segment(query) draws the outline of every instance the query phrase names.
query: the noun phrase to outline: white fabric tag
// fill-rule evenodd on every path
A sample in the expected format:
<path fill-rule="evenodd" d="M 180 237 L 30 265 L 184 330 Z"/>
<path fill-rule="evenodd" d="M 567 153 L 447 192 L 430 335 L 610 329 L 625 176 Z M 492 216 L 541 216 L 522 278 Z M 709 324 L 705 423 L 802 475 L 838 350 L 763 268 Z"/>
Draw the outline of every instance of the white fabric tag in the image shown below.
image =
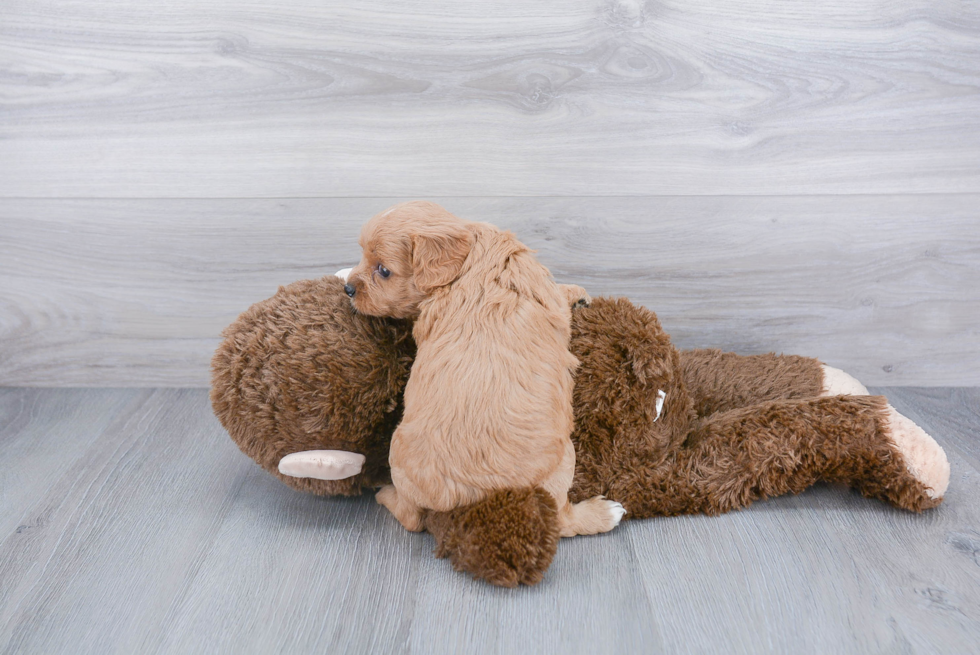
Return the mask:
<path fill-rule="evenodd" d="M 333 275 L 340 278 L 346 282 L 348 277 L 352 270 L 352 268 L 345 268 L 338 271 Z"/>
<path fill-rule="evenodd" d="M 662 413 L 664 401 L 666 397 L 666 393 L 662 390 L 658 390 L 657 398 L 656 403 L 656 409 L 657 413 L 656 417 L 653 422 L 655 422 L 659 419 Z"/>

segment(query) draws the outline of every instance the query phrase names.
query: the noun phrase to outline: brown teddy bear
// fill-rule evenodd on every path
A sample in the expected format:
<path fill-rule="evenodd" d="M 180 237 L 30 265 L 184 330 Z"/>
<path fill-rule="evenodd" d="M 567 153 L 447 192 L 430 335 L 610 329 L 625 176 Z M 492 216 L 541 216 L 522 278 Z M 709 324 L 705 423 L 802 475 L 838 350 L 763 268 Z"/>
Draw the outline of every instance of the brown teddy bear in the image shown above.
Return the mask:
<path fill-rule="evenodd" d="M 717 514 L 744 507 L 757 499 L 802 491 L 819 480 L 843 483 L 901 508 L 919 511 L 939 505 L 948 484 L 949 468 L 944 452 L 930 436 L 846 374 L 807 357 L 763 355 L 745 357 L 714 350 L 676 351 L 653 312 L 621 299 L 598 298 L 573 310 L 571 349 L 581 363 L 576 372 L 574 390 L 576 474 L 569 496 L 573 503 L 600 494 L 623 504 L 630 519 L 693 513 Z M 281 286 L 276 296 L 254 305 L 223 332 L 224 341 L 213 357 L 211 399 L 215 413 L 242 451 L 289 486 L 318 495 L 356 495 L 388 483 L 387 453 L 391 435 L 402 414 L 401 395 L 415 354 L 410 322 L 355 315 L 338 276 Z M 501 490 L 477 504 L 444 513 L 428 512 L 424 524 L 436 539 L 438 556 L 449 557 L 455 567 L 499 585 L 534 584 L 542 579 L 558 546 L 555 500 L 539 488 Z"/>

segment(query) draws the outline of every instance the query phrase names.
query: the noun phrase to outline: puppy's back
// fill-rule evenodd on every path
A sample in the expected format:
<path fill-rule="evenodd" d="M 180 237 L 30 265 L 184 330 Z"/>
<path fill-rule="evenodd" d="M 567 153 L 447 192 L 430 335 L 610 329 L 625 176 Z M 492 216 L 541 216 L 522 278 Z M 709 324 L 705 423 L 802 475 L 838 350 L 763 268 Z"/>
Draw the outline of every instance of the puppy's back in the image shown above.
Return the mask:
<path fill-rule="evenodd" d="M 392 445 L 392 463 L 408 460 L 407 474 L 422 483 L 427 474 L 413 475 L 422 462 L 436 480 L 446 479 L 457 485 L 452 494 L 468 501 L 493 488 L 538 483 L 549 476 L 565 457 L 572 426 L 572 372 L 577 363 L 567 348 L 570 336 L 570 310 L 551 274 L 513 234 L 479 224 L 475 244 L 459 279 L 427 302 L 415 327 L 419 350 L 406 391 L 406 413 L 399 430 L 404 432 Z"/>

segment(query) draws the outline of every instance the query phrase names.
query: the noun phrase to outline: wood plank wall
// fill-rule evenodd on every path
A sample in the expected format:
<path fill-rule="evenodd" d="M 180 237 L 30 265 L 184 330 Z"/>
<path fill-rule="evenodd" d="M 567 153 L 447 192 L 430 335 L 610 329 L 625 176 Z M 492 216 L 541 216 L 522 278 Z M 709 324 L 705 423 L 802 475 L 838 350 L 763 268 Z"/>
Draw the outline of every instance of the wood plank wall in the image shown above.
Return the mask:
<path fill-rule="evenodd" d="M 954 0 L 832 0 L 820 3 L 772 3 L 767 0 L 461 2 L 429 0 L 341 3 L 318 0 L 189 2 L 17 0 L 0 5 L 0 384 L 38 386 L 203 386 L 219 330 L 248 306 L 294 279 L 326 274 L 357 259 L 356 234 L 360 222 L 399 199 L 430 198 L 464 216 L 508 226 L 534 247 L 560 280 L 582 283 L 595 294 L 625 295 L 656 310 L 680 347 L 715 346 L 748 353 L 772 350 L 813 355 L 877 385 L 980 385 L 980 4 Z"/>

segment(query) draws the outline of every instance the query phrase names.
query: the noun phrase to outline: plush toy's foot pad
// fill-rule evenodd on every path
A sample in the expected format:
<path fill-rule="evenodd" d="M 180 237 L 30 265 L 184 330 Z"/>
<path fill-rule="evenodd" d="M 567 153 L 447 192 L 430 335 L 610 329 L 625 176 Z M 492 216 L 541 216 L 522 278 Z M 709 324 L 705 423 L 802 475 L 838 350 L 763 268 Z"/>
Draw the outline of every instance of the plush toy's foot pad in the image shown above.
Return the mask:
<path fill-rule="evenodd" d="M 869 395 L 868 389 L 855 378 L 842 370 L 825 365 L 822 365 L 823 377 L 823 383 L 821 396 L 852 395 Z"/>
<path fill-rule="evenodd" d="M 562 537 L 597 534 L 610 531 L 618 525 L 627 512 L 620 503 L 606 499 L 600 495 L 595 497 L 575 504 L 567 503 L 559 512 L 560 533 Z"/>
<path fill-rule="evenodd" d="M 292 453 L 282 458 L 278 465 L 278 469 L 281 474 L 298 478 L 313 478 L 323 480 L 340 480 L 349 478 L 361 472 L 366 459 L 363 454 L 337 450 L 315 450 Z"/>
<path fill-rule="evenodd" d="M 932 506 L 939 505 L 948 487 L 950 474 L 950 468 L 945 452 L 934 439 L 911 420 L 897 412 L 892 406 L 888 405 L 886 409 L 887 423 L 885 428 L 886 436 L 901 454 L 909 473 L 924 486 L 926 495 L 935 502 Z"/>

